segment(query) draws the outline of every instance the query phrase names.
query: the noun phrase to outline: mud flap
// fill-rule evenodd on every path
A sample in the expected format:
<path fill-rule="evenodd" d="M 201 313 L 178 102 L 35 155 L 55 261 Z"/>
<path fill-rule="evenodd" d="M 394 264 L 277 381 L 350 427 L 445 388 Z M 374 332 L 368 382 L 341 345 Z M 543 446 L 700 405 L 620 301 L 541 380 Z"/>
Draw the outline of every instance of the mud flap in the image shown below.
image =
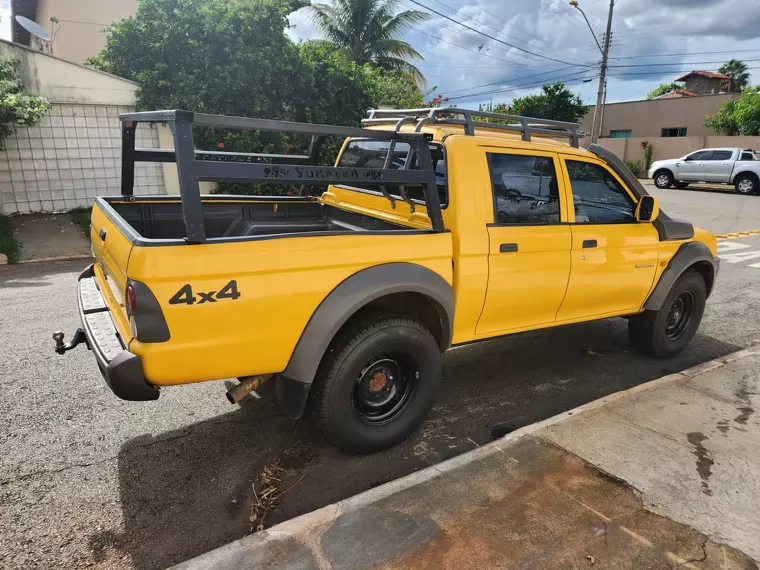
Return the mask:
<path fill-rule="evenodd" d="M 300 382 L 289 378 L 280 374 L 276 377 L 275 386 L 276 396 L 279 407 L 288 417 L 295 420 L 300 419 L 303 413 L 309 393 L 311 387 L 311 383 Z"/>

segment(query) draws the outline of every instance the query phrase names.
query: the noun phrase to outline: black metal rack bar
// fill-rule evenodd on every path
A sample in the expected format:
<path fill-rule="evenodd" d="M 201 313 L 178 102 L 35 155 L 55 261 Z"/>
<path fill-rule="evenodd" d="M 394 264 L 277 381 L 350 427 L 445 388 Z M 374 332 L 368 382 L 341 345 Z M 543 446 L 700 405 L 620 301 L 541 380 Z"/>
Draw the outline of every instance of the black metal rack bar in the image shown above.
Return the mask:
<path fill-rule="evenodd" d="M 530 142 L 532 134 L 536 134 L 569 139 L 571 145 L 577 148 L 579 144 L 579 138 L 583 134 L 579 132 L 580 124 L 576 123 L 481 111 L 452 107 L 442 108 L 396 109 L 374 109 L 369 111 L 369 118 L 362 120 L 363 125 L 397 124 L 402 117 L 406 123 L 409 117 L 415 118 L 417 122 L 417 133 L 422 125 L 431 124 L 462 125 L 466 135 L 474 136 L 476 127 L 482 128 L 503 130 L 521 133 L 523 140 Z M 509 124 L 478 121 L 477 118 L 488 118 L 515 122 Z"/>
<path fill-rule="evenodd" d="M 133 196 L 135 162 L 173 162 L 177 164 L 182 211 L 186 229 L 186 240 L 191 243 L 203 243 L 206 239 L 199 182 L 204 181 L 271 184 L 289 183 L 316 184 L 358 182 L 384 189 L 385 184 L 404 185 L 421 184 L 424 190 L 427 209 L 433 231 L 444 231 L 443 221 L 428 142 L 429 136 L 422 133 L 403 133 L 399 130 L 402 123 L 417 120 L 412 116 L 404 117 L 394 130 L 373 130 L 361 128 L 291 122 L 285 121 L 201 114 L 180 110 L 151 111 L 122 114 L 122 196 Z M 396 141 L 408 143 L 410 156 L 416 153 L 420 168 L 416 170 L 404 169 L 392 169 L 387 162 L 383 168 L 356 168 L 315 166 L 316 158 L 326 136 L 389 140 L 394 147 Z M 259 153 L 243 153 L 194 150 L 192 128 L 196 126 L 240 130 L 297 133 L 311 136 L 309 155 L 292 155 Z M 174 149 L 135 149 L 135 130 L 139 122 L 168 124 L 174 136 Z"/>

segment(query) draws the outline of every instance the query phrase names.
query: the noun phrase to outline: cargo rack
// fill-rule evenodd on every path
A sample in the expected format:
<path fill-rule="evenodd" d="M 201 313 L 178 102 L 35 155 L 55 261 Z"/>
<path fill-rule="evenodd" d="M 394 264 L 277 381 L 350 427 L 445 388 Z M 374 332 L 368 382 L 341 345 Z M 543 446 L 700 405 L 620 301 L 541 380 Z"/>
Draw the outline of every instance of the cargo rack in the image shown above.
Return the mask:
<path fill-rule="evenodd" d="M 531 142 L 531 135 L 536 134 L 569 139 L 571 145 L 577 148 L 579 144 L 579 136 L 584 136 L 579 131 L 581 125 L 577 123 L 536 118 L 452 107 L 440 108 L 392 109 L 374 109 L 369 111 L 369 118 L 362 120 L 362 124 L 366 126 L 396 123 L 396 130 L 408 122 L 414 122 L 416 126 L 415 132 L 419 132 L 424 125 L 462 125 L 466 135 L 474 136 L 476 127 L 502 130 L 521 133 L 523 141 Z M 473 118 L 489 118 L 514 121 L 513 125 L 479 121 Z"/>
<path fill-rule="evenodd" d="M 429 144 L 430 135 L 398 132 L 401 124 L 393 131 L 230 116 L 193 113 L 182 109 L 120 114 L 122 129 L 122 170 L 121 195 L 134 201 L 135 162 L 168 162 L 177 164 L 181 202 L 187 242 L 204 243 L 206 239 L 203 209 L 199 181 L 271 184 L 319 184 L 356 182 L 378 188 L 395 208 L 395 198 L 388 193 L 384 184 L 398 185 L 402 199 L 414 210 L 414 203 L 406 193 L 404 185 L 422 185 L 432 232 L 445 232 Z M 206 151 L 195 150 L 193 142 L 193 127 L 206 127 L 236 130 L 292 133 L 310 135 L 309 155 L 300 155 Z M 390 148 L 383 168 L 316 166 L 320 150 L 327 136 L 349 137 L 363 139 L 390 140 Z M 139 123 L 163 123 L 171 129 L 174 139 L 174 149 L 135 148 L 136 130 Z M 410 145 L 404 169 L 390 169 L 394 146 L 398 141 Z M 418 168 L 411 170 L 411 155 L 416 155 Z"/>

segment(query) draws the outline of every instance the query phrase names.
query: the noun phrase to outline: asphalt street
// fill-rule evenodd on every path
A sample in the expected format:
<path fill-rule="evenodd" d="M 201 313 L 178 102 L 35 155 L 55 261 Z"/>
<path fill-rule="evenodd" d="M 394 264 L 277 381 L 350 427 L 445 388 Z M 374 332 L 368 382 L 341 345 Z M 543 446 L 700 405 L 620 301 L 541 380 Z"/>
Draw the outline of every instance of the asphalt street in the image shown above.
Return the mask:
<path fill-rule="evenodd" d="M 723 266 L 700 331 L 686 351 L 675 359 L 657 360 L 641 356 L 630 347 L 623 318 L 513 336 L 451 350 L 445 357 L 444 387 L 428 420 L 408 441 L 388 451 L 368 456 L 346 456 L 323 441 L 309 418 L 294 423 L 279 413 L 266 389 L 259 400 L 247 398 L 242 406 L 231 407 L 224 397 L 225 385 L 217 382 L 166 390 L 157 402 L 132 403 L 119 400 L 105 387 L 91 354 L 83 347 L 62 357 L 53 353 L 51 334 L 56 328 L 71 333 L 78 327 L 74 287 L 83 262 L 63 262 L 0 268 L 0 568 L 164 568 L 252 532 L 253 490 L 264 468 L 279 456 L 278 493 L 283 493 L 278 509 L 265 517 L 267 526 L 336 501 L 473 448 L 513 430 L 606 395 L 744 348 L 760 340 L 760 235 L 722 243 Z M 689 218 L 717 233 L 760 228 L 760 197 L 743 197 L 734 194 L 668 190 L 656 192 L 669 215 Z"/>

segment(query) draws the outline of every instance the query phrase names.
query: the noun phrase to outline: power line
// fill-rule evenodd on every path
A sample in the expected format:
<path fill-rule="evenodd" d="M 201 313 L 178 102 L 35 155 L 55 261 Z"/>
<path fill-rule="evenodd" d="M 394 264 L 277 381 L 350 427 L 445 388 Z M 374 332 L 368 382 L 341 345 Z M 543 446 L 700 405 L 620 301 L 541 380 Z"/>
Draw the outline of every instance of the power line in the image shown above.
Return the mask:
<path fill-rule="evenodd" d="M 610 65 L 609 68 L 629 68 L 652 67 L 681 65 L 725 64 L 724 61 L 687 61 L 683 62 L 655 63 L 628 64 L 624 65 Z M 745 62 L 758 62 L 760 59 L 744 59 Z"/>
<path fill-rule="evenodd" d="M 633 72 L 615 73 L 612 77 L 627 76 L 638 76 L 642 75 L 653 76 L 661 75 L 669 73 L 682 73 L 687 72 L 692 70 L 689 69 L 675 69 L 671 70 L 661 70 L 645 72 Z M 760 66 L 754 66 L 746 68 L 749 70 L 760 69 Z M 717 72 L 717 69 L 710 70 L 703 70 L 708 71 Z"/>
<path fill-rule="evenodd" d="M 573 25 L 577 27 L 582 29 L 584 24 L 586 23 L 576 18 L 570 18 L 563 13 L 556 10 L 553 5 L 548 3 L 544 0 L 540 0 L 540 3 L 547 7 L 549 11 L 559 16 Z"/>
<path fill-rule="evenodd" d="M 582 71 L 571 74 L 554 78 L 537 81 L 528 82 L 521 84 L 512 85 L 502 88 L 483 91 L 449 98 L 450 100 L 459 99 L 465 99 L 478 96 L 489 95 L 507 92 L 525 88 L 528 88 L 540 86 L 544 84 L 548 81 L 558 82 L 559 81 L 565 81 L 577 77 L 586 73 L 586 71 Z"/>
<path fill-rule="evenodd" d="M 547 60 L 568 65 L 577 65 L 573 63 L 543 55 L 499 39 L 476 29 L 468 25 L 458 21 L 421 3 L 417 0 L 408 0 L 408 1 L 450 21 L 488 38 L 518 50 L 519 51 Z"/>
<path fill-rule="evenodd" d="M 500 85 L 512 81 L 517 81 L 531 77 L 535 77 L 563 71 L 570 69 L 575 66 L 569 66 L 557 69 L 538 74 L 534 74 L 513 78 L 509 78 L 486 84 L 477 85 L 462 89 L 451 91 L 442 91 L 448 95 L 455 93 L 460 93 L 460 92 L 483 87 L 490 87 L 496 85 Z"/>
<path fill-rule="evenodd" d="M 505 38 L 512 39 L 515 41 L 528 43 L 528 40 L 511 35 L 485 22 L 480 22 L 474 18 L 461 13 L 459 10 L 439 0 L 431 0 L 434 2 L 450 10 L 458 15 L 466 17 L 470 21 L 485 26 L 490 29 L 493 30 Z M 490 15 L 498 21 L 503 21 L 509 27 L 513 27 L 512 25 L 501 19 L 484 8 L 478 5 L 477 7 L 485 13 Z M 546 46 L 544 49 L 554 49 L 547 44 L 540 38 L 534 38 Z"/>
<path fill-rule="evenodd" d="M 610 59 L 621 60 L 653 58 L 668 57 L 685 56 L 708 55 L 729 54 L 753 52 L 760 52 L 760 48 L 755 49 L 733 50 L 702 52 L 680 53 L 661 54 L 651 55 L 627 56 L 612 58 Z"/>

